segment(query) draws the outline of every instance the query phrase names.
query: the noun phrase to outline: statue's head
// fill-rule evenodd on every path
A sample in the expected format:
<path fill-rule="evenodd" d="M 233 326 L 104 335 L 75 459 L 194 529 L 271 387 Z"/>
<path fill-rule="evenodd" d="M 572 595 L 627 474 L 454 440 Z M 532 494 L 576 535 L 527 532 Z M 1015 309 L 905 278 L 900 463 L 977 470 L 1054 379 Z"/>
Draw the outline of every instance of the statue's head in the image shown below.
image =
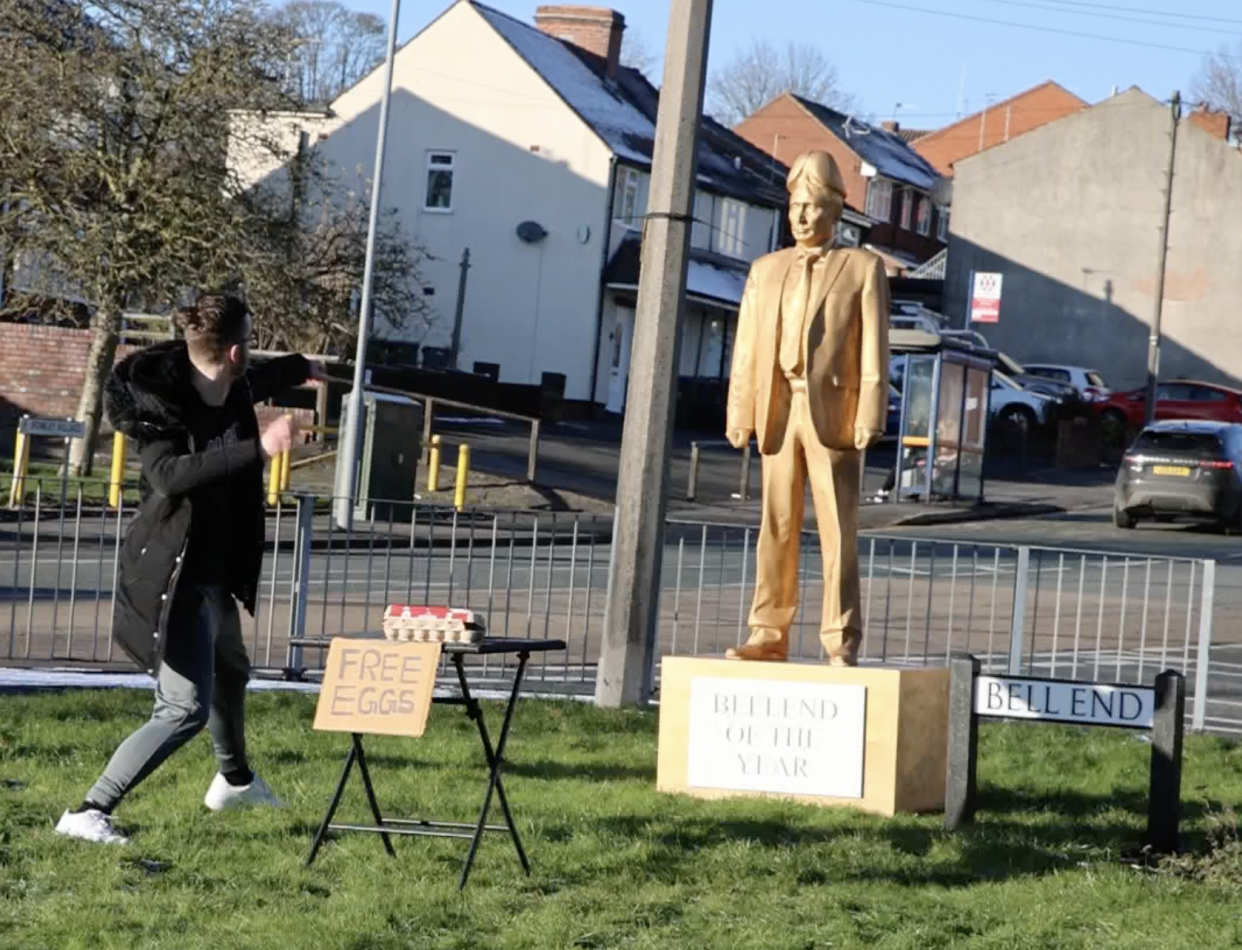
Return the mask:
<path fill-rule="evenodd" d="M 792 165 L 787 180 L 787 188 L 790 196 L 789 217 L 792 233 L 798 245 L 804 247 L 819 247 L 831 241 L 844 209 L 845 191 L 839 168 L 831 155 L 824 151 L 808 151 L 799 156 Z"/>

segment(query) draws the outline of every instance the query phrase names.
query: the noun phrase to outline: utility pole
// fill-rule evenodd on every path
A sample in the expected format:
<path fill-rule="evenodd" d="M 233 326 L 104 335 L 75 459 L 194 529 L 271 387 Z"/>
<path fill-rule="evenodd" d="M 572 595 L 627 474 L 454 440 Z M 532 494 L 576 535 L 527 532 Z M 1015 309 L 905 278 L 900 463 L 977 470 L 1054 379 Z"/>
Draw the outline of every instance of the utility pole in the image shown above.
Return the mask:
<path fill-rule="evenodd" d="M 1155 289 L 1155 308 L 1149 343 L 1147 377 L 1146 424 L 1150 425 L 1154 421 L 1156 412 L 1156 396 L 1160 357 L 1162 316 L 1168 247 L 1168 240 L 1175 169 L 1178 127 L 1181 114 L 1181 99 L 1179 91 L 1174 91 L 1171 102 L 1170 145 L 1166 176 Z"/>
<path fill-rule="evenodd" d="M 364 404 L 365 368 L 371 316 L 373 276 L 389 110 L 391 96 L 398 24 L 401 0 L 392 0 L 386 55 L 385 80 L 378 123 L 377 144 L 371 195 L 363 280 L 358 322 L 358 335 L 353 382 L 345 428 L 342 434 L 336 474 L 334 513 L 338 525 L 345 527 L 352 522 L 358 473 L 357 458 Z"/>
<path fill-rule="evenodd" d="M 609 607 L 600 656 L 596 688 L 596 703 L 609 707 L 643 704 L 649 699 L 656 651 L 660 581 L 676 371 L 691 234 L 693 199 L 713 0 L 671 0 L 666 56 L 656 129 L 649 198 L 641 251 L 641 269 L 625 416 L 609 577 Z"/>
<path fill-rule="evenodd" d="M 461 261 L 459 265 L 460 271 L 459 281 L 451 345 L 451 365 L 454 370 L 458 369 L 458 359 L 464 312 L 464 304 L 468 271 L 470 267 L 470 251 L 468 247 L 464 249 Z"/>

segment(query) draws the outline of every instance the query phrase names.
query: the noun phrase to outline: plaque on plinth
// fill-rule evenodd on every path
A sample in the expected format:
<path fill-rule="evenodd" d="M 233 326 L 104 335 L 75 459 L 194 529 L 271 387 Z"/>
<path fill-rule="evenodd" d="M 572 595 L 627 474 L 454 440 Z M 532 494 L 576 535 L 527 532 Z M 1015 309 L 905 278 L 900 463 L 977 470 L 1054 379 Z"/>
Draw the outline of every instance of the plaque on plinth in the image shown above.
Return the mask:
<path fill-rule="evenodd" d="M 785 798 L 820 805 L 847 806 L 886 816 L 942 811 L 944 804 L 950 678 L 948 669 L 828 666 L 817 663 L 741 663 L 706 657 L 669 657 L 662 660 L 657 787 L 661 791 L 710 798 L 749 796 Z"/>

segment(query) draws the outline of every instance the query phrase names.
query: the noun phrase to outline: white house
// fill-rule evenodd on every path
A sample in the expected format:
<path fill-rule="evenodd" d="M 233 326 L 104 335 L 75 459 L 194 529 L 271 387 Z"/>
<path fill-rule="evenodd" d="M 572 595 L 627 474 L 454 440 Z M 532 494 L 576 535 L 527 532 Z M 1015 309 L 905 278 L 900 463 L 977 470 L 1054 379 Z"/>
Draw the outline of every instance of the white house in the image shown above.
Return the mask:
<path fill-rule="evenodd" d="M 537 384 L 563 374 L 565 398 L 623 410 L 634 318 L 641 228 L 646 202 L 659 92 L 637 71 L 618 65 L 624 18 L 613 10 L 578 6 L 540 6 L 532 26 L 471 0 L 458 0 L 397 52 L 383 189 L 384 206 L 395 207 L 408 236 L 435 256 L 423 268 L 439 319 L 420 344 L 427 364 L 428 349 L 451 347 L 463 250 L 470 251 L 456 366 L 497 372 L 502 382 Z M 729 348 L 748 265 L 779 241 L 785 204 L 784 167 L 721 125 L 704 119 L 680 371 L 683 379 L 722 380 L 728 371 Z M 281 136 L 294 143 L 302 133 L 349 176 L 371 174 L 384 75 L 381 67 L 331 103 L 326 115 L 273 117 Z M 250 156 L 237 155 L 235 165 L 256 181 L 275 170 Z"/>

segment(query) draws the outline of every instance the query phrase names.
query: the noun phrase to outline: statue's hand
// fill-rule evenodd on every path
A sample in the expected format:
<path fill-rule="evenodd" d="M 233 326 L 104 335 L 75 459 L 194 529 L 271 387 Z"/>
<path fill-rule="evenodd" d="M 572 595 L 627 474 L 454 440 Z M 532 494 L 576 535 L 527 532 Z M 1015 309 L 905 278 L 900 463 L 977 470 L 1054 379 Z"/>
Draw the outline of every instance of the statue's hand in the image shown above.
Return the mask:
<path fill-rule="evenodd" d="M 726 437 L 730 444 L 736 449 L 742 450 L 750 440 L 752 435 L 752 430 L 746 429 L 735 429 L 727 432 Z"/>
<path fill-rule="evenodd" d="M 878 431 L 866 426 L 855 426 L 855 446 L 857 450 L 864 450 L 872 446 L 883 436 L 883 432 Z"/>

